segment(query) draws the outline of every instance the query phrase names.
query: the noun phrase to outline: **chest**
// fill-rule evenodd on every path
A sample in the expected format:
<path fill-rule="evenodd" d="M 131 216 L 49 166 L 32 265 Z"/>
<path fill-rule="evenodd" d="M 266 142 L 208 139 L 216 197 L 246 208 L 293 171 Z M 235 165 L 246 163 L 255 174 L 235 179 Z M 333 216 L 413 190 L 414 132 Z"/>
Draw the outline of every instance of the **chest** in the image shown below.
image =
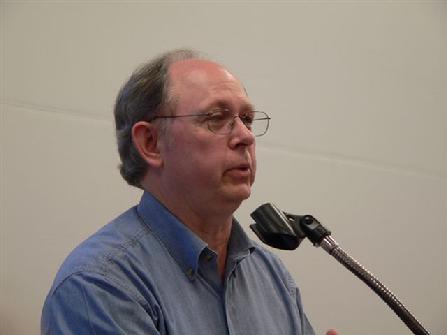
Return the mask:
<path fill-rule="evenodd" d="M 266 268 L 259 268 L 259 264 L 251 264 L 247 262 L 242 262 L 232 272 L 220 287 L 209 273 L 200 271 L 190 278 L 183 273 L 171 274 L 166 277 L 158 278 L 157 283 L 165 283 L 154 287 L 154 298 L 151 302 L 151 309 L 158 328 L 161 334 L 168 335 L 252 335 L 277 335 L 301 335 L 301 324 L 294 294 L 280 278 Z"/>

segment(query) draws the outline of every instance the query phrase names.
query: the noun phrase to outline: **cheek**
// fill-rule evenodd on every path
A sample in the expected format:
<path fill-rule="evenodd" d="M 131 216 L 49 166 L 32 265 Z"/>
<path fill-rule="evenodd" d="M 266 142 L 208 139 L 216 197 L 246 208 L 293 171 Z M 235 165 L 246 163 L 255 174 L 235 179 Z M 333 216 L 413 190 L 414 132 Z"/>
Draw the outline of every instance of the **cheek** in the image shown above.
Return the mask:
<path fill-rule="evenodd" d="M 252 168 L 251 181 L 252 185 L 254 183 L 257 167 L 257 162 L 256 157 L 255 146 L 253 145 L 250 151 L 250 154 L 252 162 Z"/>
<path fill-rule="evenodd" d="M 218 179 L 224 168 L 226 158 L 221 146 L 216 144 L 209 140 L 197 142 L 186 148 L 180 153 L 183 157 L 185 161 L 188 161 L 189 167 L 196 174 L 198 178 L 204 179 Z"/>

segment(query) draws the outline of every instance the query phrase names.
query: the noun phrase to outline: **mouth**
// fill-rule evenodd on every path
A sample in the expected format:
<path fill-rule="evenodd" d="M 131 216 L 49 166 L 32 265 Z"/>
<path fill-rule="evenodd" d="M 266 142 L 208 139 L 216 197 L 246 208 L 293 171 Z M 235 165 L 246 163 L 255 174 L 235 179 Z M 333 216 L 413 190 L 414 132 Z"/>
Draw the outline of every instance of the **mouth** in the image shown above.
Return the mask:
<path fill-rule="evenodd" d="M 251 170 L 250 169 L 250 165 L 247 163 L 242 163 L 244 164 L 240 164 L 229 169 L 230 170 L 247 171 Z"/>
<path fill-rule="evenodd" d="M 242 164 L 238 166 L 237 165 L 236 169 L 244 171 L 249 170 L 250 170 L 250 165 L 248 164 Z"/>
<path fill-rule="evenodd" d="M 239 165 L 238 165 L 228 169 L 227 172 L 229 174 L 234 177 L 243 178 L 249 177 L 251 174 L 251 169 L 249 164 L 241 164 Z"/>

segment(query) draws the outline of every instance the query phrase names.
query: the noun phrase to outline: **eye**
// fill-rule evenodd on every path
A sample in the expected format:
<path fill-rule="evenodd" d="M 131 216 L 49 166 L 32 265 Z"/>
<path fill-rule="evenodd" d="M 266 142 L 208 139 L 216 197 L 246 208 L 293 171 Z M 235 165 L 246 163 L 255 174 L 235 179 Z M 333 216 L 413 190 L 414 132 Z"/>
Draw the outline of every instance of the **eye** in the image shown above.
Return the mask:
<path fill-rule="evenodd" d="M 207 116 L 206 121 L 208 125 L 212 131 L 218 131 L 221 129 L 226 127 L 231 121 L 231 114 L 229 110 L 227 109 L 223 109 L 217 108 L 208 113 Z"/>
<path fill-rule="evenodd" d="M 207 114 L 207 120 L 214 122 L 221 122 L 225 121 L 228 117 L 228 111 L 226 110 L 220 109 L 216 109 Z"/>
<path fill-rule="evenodd" d="M 251 113 L 246 113 L 239 116 L 243 123 L 247 126 L 251 126 L 254 120 L 254 114 L 253 112 Z"/>

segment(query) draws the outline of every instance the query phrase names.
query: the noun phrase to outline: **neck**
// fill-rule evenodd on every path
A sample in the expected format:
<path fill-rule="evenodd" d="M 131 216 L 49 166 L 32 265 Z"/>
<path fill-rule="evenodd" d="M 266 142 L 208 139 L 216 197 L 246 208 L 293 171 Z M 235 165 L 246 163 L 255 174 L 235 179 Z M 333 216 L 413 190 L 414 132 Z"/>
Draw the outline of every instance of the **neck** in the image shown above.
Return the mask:
<path fill-rule="evenodd" d="M 189 208 L 181 206 L 171 206 L 164 203 L 171 212 L 185 225 L 201 239 L 209 245 L 207 246 L 217 254 L 217 264 L 220 277 L 223 278 L 225 274 L 228 244 L 230 237 L 232 225 L 232 214 L 224 215 L 212 215 L 212 212 L 200 212 L 202 215 L 197 214 L 197 212 Z"/>
<path fill-rule="evenodd" d="M 200 238 L 207 243 L 209 248 L 216 252 L 217 256 L 217 264 L 220 277 L 223 279 L 225 274 L 226 263 L 228 246 L 232 227 L 232 216 L 227 219 L 219 223 L 215 221 L 207 220 L 206 222 L 188 221 L 180 220 Z"/>
<path fill-rule="evenodd" d="M 145 187 L 144 189 L 149 192 L 161 202 L 172 213 L 185 225 L 194 233 L 207 244 L 209 248 L 217 253 L 217 263 L 219 273 L 222 279 L 225 274 L 227 251 L 232 227 L 233 213 L 238 206 L 233 205 L 226 207 L 221 205 L 217 208 L 213 208 L 212 204 L 204 203 L 200 203 L 196 204 L 186 197 L 179 198 L 169 192 L 163 192 L 153 187 Z"/>

